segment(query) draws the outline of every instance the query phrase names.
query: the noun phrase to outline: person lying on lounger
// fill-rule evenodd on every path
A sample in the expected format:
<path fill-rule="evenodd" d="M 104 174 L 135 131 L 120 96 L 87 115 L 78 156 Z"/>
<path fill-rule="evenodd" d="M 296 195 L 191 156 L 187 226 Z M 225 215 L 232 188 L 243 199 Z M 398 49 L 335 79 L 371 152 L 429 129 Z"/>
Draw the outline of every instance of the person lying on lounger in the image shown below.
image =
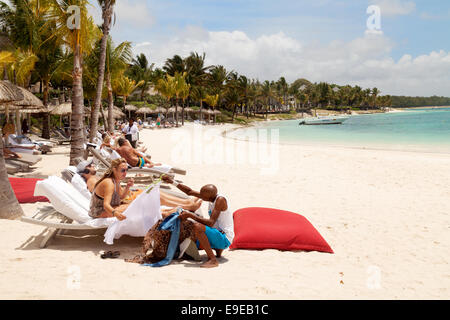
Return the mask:
<path fill-rule="evenodd" d="M 36 145 L 31 143 L 25 144 L 20 144 L 15 140 L 16 136 L 17 135 L 11 134 L 4 134 L 3 138 L 4 140 L 4 146 L 6 146 L 11 149 L 15 149 L 10 151 L 24 152 L 29 153 L 33 153 L 33 151 L 38 150 Z"/>
<path fill-rule="evenodd" d="M 3 150 L 3 154 L 5 159 L 16 159 L 21 157 L 21 156 L 5 147 Z"/>
<path fill-rule="evenodd" d="M 209 268 L 218 266 L 218 262 L 212 250 L 215 249 L 217 257 L 220 257 L 224 249 L 228 248 L 232 242 L 234 237 L 234 228 L 233 217 L 226 198 L 218 194 L 217 188 L 211 184 L 206 185 L 201 188 L 199 192 L 193 190 L 187 186 L 174 182 L 171 177 L 164 175 L 163 180 L 168 183 L 174 184 L 179 189 L 189 196 L 193 196 L 203 200 L 209 202 L 209 218 L 203 218 L 189 212 L 184 211 L 180 214 L 179 218 L 183 220 L 190 218 L 196 221 L 194 227 L 195 235 L 199 249 L 203 249 L 207 252 L 208 260 L 201 266 Z"/>
<path fill-rule="evenodd" d="M 142 168 L 143 167 L 151 168 L 155 166 L 160 166 L 162 163 L 153 163 L 148 157 L 144 156 L 136 150 L 128 143 L 126 139 L 122 137 L 118 139 L 119 148 L 111 148 L 120 154 L 119 155 L 125 159 L 130 166 Z"/>
<path fill-rule="evenodd" d="M 121 204 L 122 200 L 126 198 L 130 189 L 134 184 L 134 180 L 130 179 L 125 189 L 120 186 L 120 182 L 126 178 L 128 168 L 127 161 L 122 158 L 111 161 L 111 167 L 105 173 L 102 178 L 95 183 L 92 194 L 89 215 L 94 218 L 102 218 L 115 217 L 120 220 L 127 219 L 122 213 L 126 210 L 129 204 Z M 160 204 L 169 207 L 162 211 L 162 215 L 165 216 L 174 212 L 176 207 L 181 207 L 186 210 L 195 211 L 201 207 L 202 199 L 183 199 L 160 192 Z"/>
<path fill-rule="evenodd" d="M 96 176 L 96 169 L 95 165 L 92 160 L 86 160 L 79 163 L 76 168 L 77 168 L 77 172 L 83 179 L 86 183 L 86 186 L 88 190 L 92 193 L 94 189 L 95 184 L 97 183 L 99 179 L 100 178 Z"/>

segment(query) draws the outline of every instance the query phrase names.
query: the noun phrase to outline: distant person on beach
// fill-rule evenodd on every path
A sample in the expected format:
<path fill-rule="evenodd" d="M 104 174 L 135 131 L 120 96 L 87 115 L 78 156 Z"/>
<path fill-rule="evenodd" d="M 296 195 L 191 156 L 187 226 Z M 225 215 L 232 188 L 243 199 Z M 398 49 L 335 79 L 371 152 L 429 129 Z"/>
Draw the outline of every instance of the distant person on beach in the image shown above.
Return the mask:
<path fill-rule="evenodd" d="M 22 134 L 27 134 L 29 133 L 29 129 L 27 119 L 23 119 L 21 127 L 22 127 Z"/>
<path fill-rule="evenodd" d="M 156 122 L 157 127 L 160 128 L 161 126 L 161 118 L 159 114 L 158 115 Z"/>
<path fill-rule="evenodd" d="M 218 194 L 217 188 L 211 184 L 206 185 L 201 188 L 200 192 L 194 191 L 187 186 L 174 182 L 173 179 L 164 174 L 163 180 L 168 183 L 174 184 L 179 189 L 189 196 L 193 196 L 203 200 L 209 202 L 209 206 L 208 210 L 209 218 L 204 218 L 185 211 L 181 213 L 179 218 L 183 220 L 190 218 L 196 221 L 194 225 L 195 235 L 199 249 L 203 249 L 207 252 L 208 260 L 201 266 L 208 268 L 216 267 L 219 265 L 216 258 L 221 257 L 223 250 L 229 247 L 233 240 L 234 236 L 234 228 L 233 217 L 229 207 L 227 199 L 223 196 Z M 212 248 L 217 252 L 215 257 Z"/>
<path fill-rule="evenodd" d="M 140 168 L 144 167 L 151 168 L 155 166 L 160 166 L 162 163 L 152 163 L 148 157 L 144 156 L 127 143 L 126 139 L 122 137 L 118 139 L 118 143 L 119 147 L 112 149 L 118 152 L 121 157 L 125 159 L 130 166 L 135 167 L 140 167 Z"/>
<path fill-rule="evenodd" d="M 130 118 L 128 123 L 122 130 L 122 131 L 125 135 L 125 136 L 130 142 L 133 148 L 136 148 L 136 144 L 138 139 L 138 135 L 139 129 L 137 125 L 134 121 L 134 119 Z"/>

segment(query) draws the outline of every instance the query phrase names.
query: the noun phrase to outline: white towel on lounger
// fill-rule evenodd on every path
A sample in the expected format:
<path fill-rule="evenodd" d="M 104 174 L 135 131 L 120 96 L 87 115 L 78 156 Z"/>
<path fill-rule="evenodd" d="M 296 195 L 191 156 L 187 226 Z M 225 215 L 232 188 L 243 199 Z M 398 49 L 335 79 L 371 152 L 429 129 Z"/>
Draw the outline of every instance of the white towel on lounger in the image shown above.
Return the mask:
<path fill-rule="evenodd" d="M 146 188 L 128 207 L 123 213 L 126 217 L 126 219 L 121 221 L 117 220 L 110 226 L 108 228 L 104 236 L 104 242 L 112 246 L 114 240 L 119 238 L 123 235 L 128 235 L 138 237 L 144 237 L 148 231 L 158 220 L 162 218 L 160 211 L 160 192 L 159 190 L 160 182 Z M 147 191 L 151 189 L 148 193 Z"/>

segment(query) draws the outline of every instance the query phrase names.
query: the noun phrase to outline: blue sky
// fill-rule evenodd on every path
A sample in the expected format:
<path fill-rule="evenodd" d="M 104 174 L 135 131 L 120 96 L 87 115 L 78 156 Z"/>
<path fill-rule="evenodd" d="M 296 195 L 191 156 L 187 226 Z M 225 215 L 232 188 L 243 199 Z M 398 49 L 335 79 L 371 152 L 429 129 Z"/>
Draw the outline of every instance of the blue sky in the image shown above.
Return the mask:
<path fill-rule="evenodd" d="M 222 64 L 228 68 L 261 80 L 276 78 L 283 75 L 291 82 L 299 77 L 308 77 L 313 81 L 327 81 L 341 84 L 347 83 L 381 87 L 386 93 L 397 94 L 443 95 L 450 96 L 450 42 L 448 34 L 450 30 L 450 1 L 445 0 L 314 0 L 182 0 L 119 0 L 116 10 L 117 21 L 112 31 L 114 42 L 133 41 L 135 53 L 144 52 L 152 62 L 159 66 L 169 57 L 175 54 L 187 55 L 191 51 L 206 51 L 207 62 L 211 64 Z M 381 35 L 366 35 L 367 7 L 376 4 L 381 10 Z M 422 77 L 427 65 L 433 65 L 426 80 Z M 366 76 L 361 66 L 365 66 Z M 448 71 L 446 76 L 442 69 Z"/>

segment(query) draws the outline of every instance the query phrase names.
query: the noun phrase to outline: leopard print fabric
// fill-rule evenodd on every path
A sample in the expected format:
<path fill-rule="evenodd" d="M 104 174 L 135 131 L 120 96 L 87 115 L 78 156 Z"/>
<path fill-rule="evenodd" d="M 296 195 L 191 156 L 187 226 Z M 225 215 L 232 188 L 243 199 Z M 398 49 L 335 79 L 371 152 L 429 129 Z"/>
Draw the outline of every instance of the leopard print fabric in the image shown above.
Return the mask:
<path fill-rule="evenodd" d="M 142 264 L 147 263 L 155 263 L 164 259 L 166 256 L 171 234 L 171 232 L 167 230 L 158 230 L 158 227 L 162 224 L 163 219 L 161 219 L 149 230 L 144 238 L 142 247 L 141 251 L 141 255 L 138 255 L 131 259 L 127 259 L 124 261 L 129 262 Z M 182 243 L 185 239 L 189 238 L 195 242 L 194 229 L 194 222 L 187 220 L 185 220 L 180 223 L 180 235 L 179 239 L 178 244 Z"/>

